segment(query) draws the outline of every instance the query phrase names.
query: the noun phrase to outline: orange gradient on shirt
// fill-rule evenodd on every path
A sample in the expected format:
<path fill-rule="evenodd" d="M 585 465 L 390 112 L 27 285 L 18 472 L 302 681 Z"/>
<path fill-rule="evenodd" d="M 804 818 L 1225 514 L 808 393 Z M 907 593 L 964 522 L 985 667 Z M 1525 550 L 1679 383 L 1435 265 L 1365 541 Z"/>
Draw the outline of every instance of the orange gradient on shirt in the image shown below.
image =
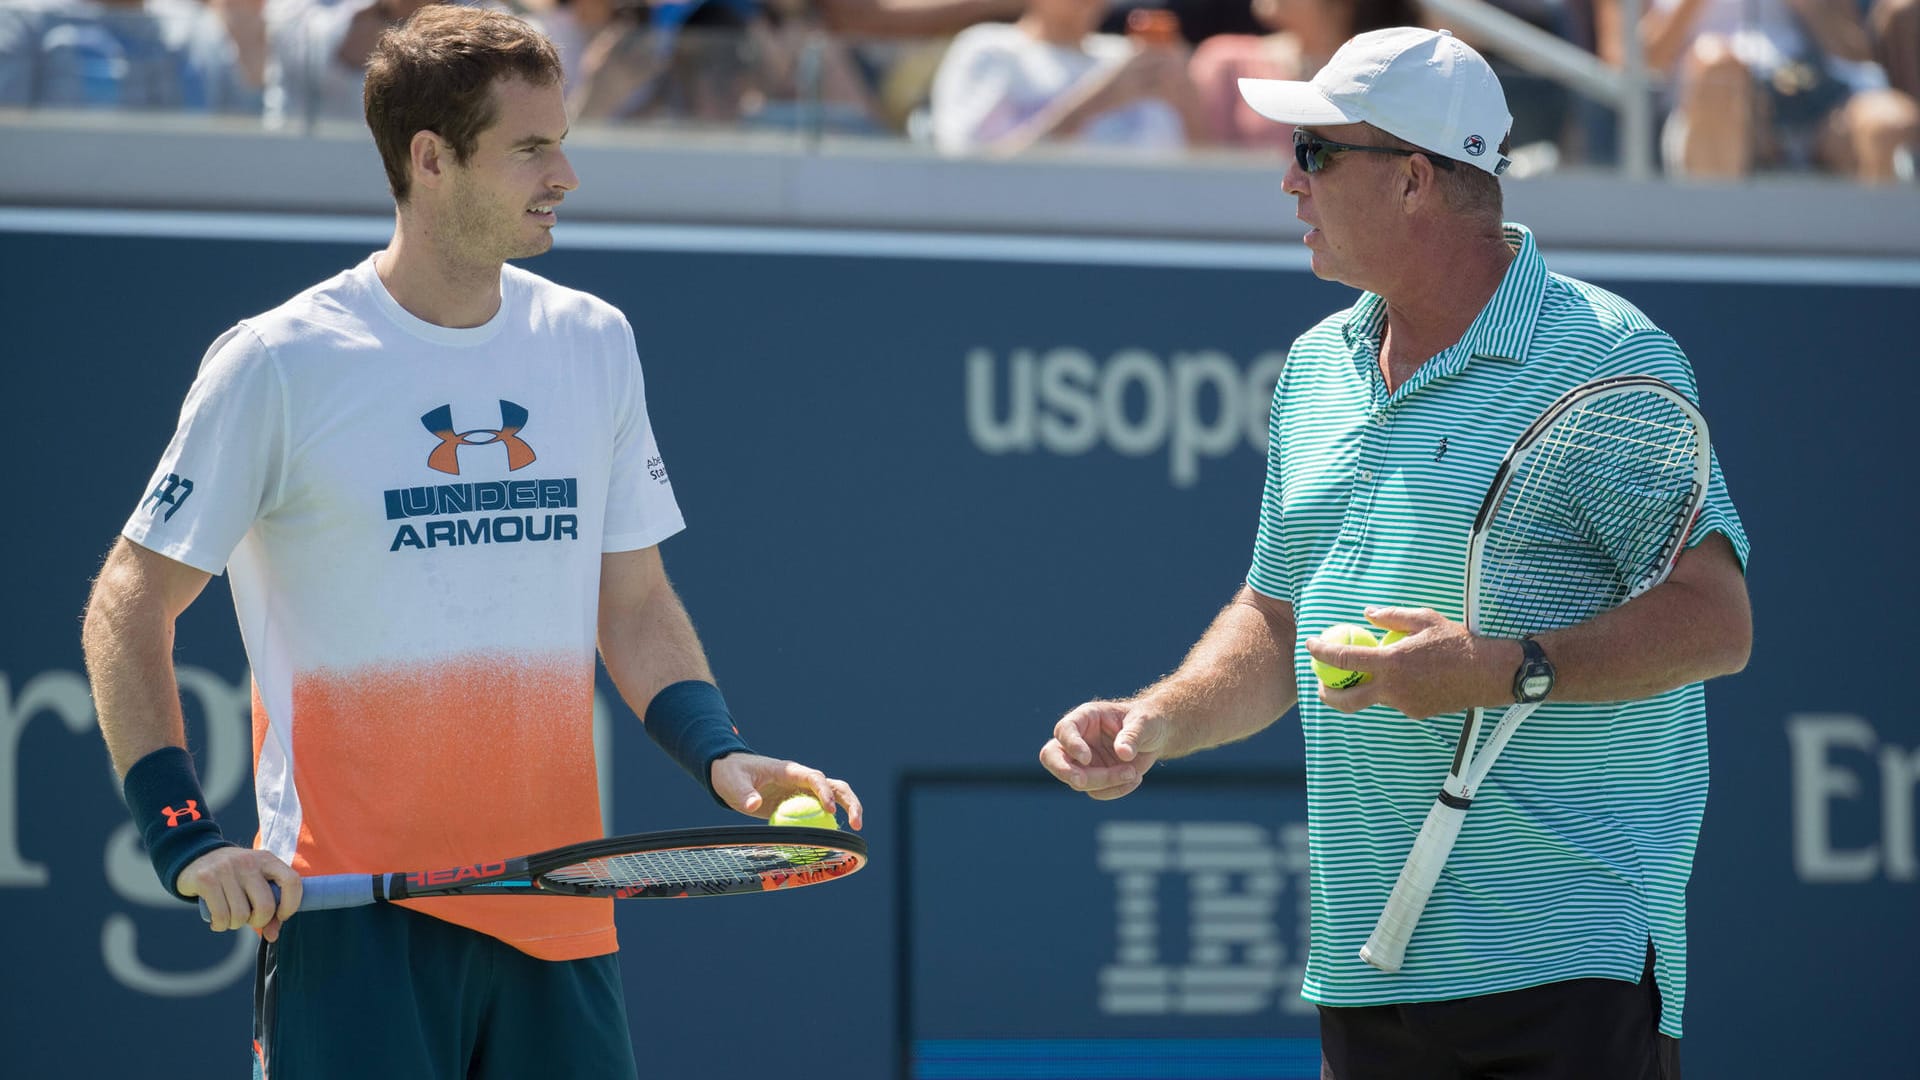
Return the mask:
<path fill-rule="evenodd" d="M 292 721 L 293 775 L 303 817 L 293 867 L 303 874 L 430 870 L 499 860 L 602 836 L 592 735 L 592 658 L 520 658 L 482 654 L 421 663 L 302 673 L 295 678 Z M 449 897 L 407 902 L 407 906 L 499 938 L 541 959 L 570 959 L 612 952 L 615 947 L 611 901 L 540 897 Z M 255 728 L 269 722 L 256 701 Z"/>

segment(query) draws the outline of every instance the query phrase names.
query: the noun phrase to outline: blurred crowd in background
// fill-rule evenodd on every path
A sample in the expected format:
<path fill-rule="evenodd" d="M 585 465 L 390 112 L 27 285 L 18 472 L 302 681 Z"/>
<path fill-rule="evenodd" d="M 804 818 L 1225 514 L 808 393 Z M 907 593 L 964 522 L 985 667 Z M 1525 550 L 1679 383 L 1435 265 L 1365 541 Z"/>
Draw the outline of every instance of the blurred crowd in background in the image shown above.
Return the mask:
<path fill-rule="evenodd" d="M 487 0 L 541 26 L 562 52 L 570 110 L 578 122 L 909 139 L 948 154 L 1014 155 L 1042 146 L 1158 156 L 1205 152 L 1286 154 L 1292 132 L 1256 116 L 1238 98 L 1238 77 L 1310 79 L 1346 38 L 1369 29 L 1405 24 L 1446 25 L 1409 0 Z M 1637 25 L 1628 26 L 1622 0 L 1491 0 L 1494 6 L 1619 68 L 1636 34 L 1657 98 L 1656 159 L 1668 174 L 1715 179 L 1775 171 L 1821 172 L 1877 182 L 1915 182 L 1920 133 L 1920 0 L 1644 0 Z M 425 0 L 0 0 L 0 109 L 149 109 L 215 113 L 294 131 L 361 116 L 361 66 L 380 33 L 418 9 Z M 1620 128 L 1613 111 L 1517 65 L 1489 43 L 1468 36 L 1501 70 L 1514 116 L 1513 155 L 1523 172 L 1618 161 Z"/>

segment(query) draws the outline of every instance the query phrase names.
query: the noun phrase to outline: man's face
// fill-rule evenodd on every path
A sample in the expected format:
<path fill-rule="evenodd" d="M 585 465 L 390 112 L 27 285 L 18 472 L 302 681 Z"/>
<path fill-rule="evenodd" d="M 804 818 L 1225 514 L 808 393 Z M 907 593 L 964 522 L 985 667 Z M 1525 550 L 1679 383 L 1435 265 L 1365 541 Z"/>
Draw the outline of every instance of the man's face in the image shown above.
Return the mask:
<path fill-rule="evenodd" d="M 474 152 L 465 164 L 450 163 L 442 218 L 444 243 L 470 260 L 495 263 L 542 254 L 551 248 L 555 209 L 566 193 L 577 188 L 578 181 L 560 145 L 569 128 L 560 83 L 540 87 L 518 78 L 503 78 L 493 85 L 496 121 L 478 135 Z"/>
<path fill-rule="evenodd" d="M 1395 155 L 1358 152 L 1334 153 L 1321 171 L 1309 175 L 1296 161 L 1290 162 L 1283 181 L 1286 192 L 1297 197 L 1297 217 L 1311 228 L 1303 241 L 1311 253 L 1311 268 L 1318 277 L 1367 290 L 1391 264 L 1400 214 L 1398 194 L 1406 158 Z M 1333 142 L 1367 146 L 1384 144 L 1380 134 L 1362 123 L 1349 125 L 1304 127 L 1299 129 Z"/>

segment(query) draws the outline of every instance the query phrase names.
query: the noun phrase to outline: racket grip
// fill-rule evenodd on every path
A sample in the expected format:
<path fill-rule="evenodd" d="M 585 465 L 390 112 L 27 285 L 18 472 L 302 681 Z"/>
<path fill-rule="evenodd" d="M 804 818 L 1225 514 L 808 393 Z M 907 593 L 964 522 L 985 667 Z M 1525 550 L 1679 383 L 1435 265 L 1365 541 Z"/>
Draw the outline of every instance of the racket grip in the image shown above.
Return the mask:
<path fill-rule="evenodd" d="M 1372 934 L 1360 951 L 1360 956 L 1366 963 L 1386 973 L 1396 973 L 1403 965 L 1405 950 L 1458 836 L 1466 814 L 1466 808 L 1450 806 L 1437 798 L 1427 817 Z"/>
<path fill-rule="evenodd" d="M 316 910 L 335 909 L 368 905 L 376 902 L 374 883 L 378 875 L 355 873 L 310 876 L 302 879 L 303 893 L 300 910 Z"/>
<path fill-rule="evenodd" d="M 302 898 L 299 911 L 334 909 L 374 904 L 374 875 L 364 874 L 311 875 L 302 879 Z M 212 915 L 204 899 L 200 899 L 198 905 L 202 921 L 210 923 Z M 269 882 L 277 903 L 281 891 L 277 884 Z"/>
<path fill-rule="evenodd" d="M 203 897 L 198 902 L 198 908 L 202 922 L 210 924 L 211 920 L 210 909 Z M 269 886 L 272 890 L 277 905 L 281 895 L 279 887 L 276 883 L 269 882 Z"/>

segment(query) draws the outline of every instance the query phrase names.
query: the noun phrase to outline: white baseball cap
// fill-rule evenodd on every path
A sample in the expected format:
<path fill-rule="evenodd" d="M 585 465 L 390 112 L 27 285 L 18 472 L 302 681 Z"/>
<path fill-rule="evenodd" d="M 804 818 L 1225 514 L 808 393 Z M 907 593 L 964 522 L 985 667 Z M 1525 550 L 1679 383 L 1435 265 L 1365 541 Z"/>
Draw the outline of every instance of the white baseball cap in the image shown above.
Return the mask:
<path fill-rule="evenodd" d="M 1344 44 L 1310 82 L 1241 78 L 1238 85 L 1245 100 L 1259 114 L 1275 121 L 1299 125 L 1367 123 L 1434 154 L 1471 164 L 1497 176 L 1511 163 L 1498 149 L 1510 133 L 1512 119 L 1499 80 L 1483 57 L 1446 30 L 1400 27 L 1362 33 Z"/>

